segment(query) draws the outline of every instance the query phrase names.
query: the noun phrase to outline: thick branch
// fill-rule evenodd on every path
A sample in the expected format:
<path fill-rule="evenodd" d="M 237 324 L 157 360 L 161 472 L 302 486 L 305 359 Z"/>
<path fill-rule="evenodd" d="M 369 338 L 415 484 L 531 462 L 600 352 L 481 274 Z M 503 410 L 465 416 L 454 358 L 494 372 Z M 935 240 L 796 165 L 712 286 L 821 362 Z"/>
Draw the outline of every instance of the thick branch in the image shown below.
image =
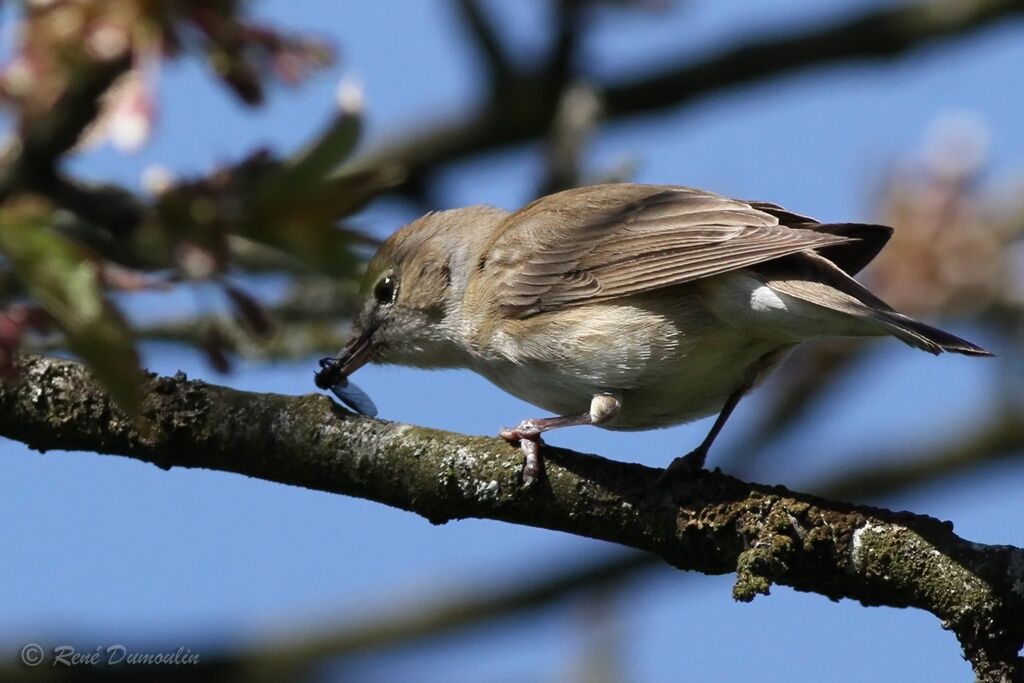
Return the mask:
<path fill-rule="evenodd" d="M 223 654 L 222 661 L 235 663 L 243 671 L 275 672 L 277 680 L 292 680 L 300 669 L 320 660 L 339 658 L 400 646 L 426 638 L 437 638 L 472 627 L 531 612 L 610 586 L 619 587 L 657 569 L 664 570 L 666 565 L 657 555 L 625 549 L 593 561 L 583 561 L 551 572 L 536 567 L 524 573 L 532 578 L 496 587 L 493 579 L 481 581 L 476 588 L 462 588 L 458 593 L 400 605 L 355 621 L 347 615 L 336 622 L 318 623 L 312 630 L 293 624 L 280 634 Z M 1024 447 L 1024 411 L 1006 411 L 977 432 L 920 453 L 898 452 L 876 455 L 869 460 L 880 463 L 864 467 L 810 487 L 820 495 L 844 499 L 868 499 L 929 484 L 948 475 L 1002 458 L 1018 455 Z"/>
<path fill-rule="evenodd" d="M 702 472 L 678 484 L 670 495 L 653 488 L 659 470 L 548 447 L 547 481 L 528 491 L 518 484 L 519 452 L 500 441 L 350 416 L 322 396 L 287 396 L 241 392 L 176 376 L 150 378 L 142 411 L 151 424 L 142 434 L 120 415 L 81 365 L 67 361 L 30 356 L 21 358 L 24 374 L 17 384 L 0 387 L 0 433 L 40 450 L 65 449 L 123 455 L 159 465 L 209 468 L 373 500 L 422 515 L 435 523 L 474 516 L 559 530 L 618 543 L 657 554 L 675 567 L 711 574 L 737 573 L 734 596 L 747 601 L 777 583 L 835 598 L 847 597 L 872 605 L 923 608 L 940 618 L 957 636 L 982 681 L 1011 680 L 1021 672 L 1020 648 L 1024 637 L 1024 551 L 1012 547 L 975 544 L 955 536 L 950 525 L 928 517 L 833 502 L 775 487 L 746 483 L 718 473 Z"/>
<path fill-rule="evenodd" d="M 622 584 L 666 565 L 658 556 L 634 551 L 621 551 L 613 555 L 547 575 L 535 570 L 528 572 L 534 579 L 529 583 L 496 589 L 492 581 L 483 582 L 477 591 L 465 590 L 458 595 L 400 607 L 354 623 L 347 618 L 335 624 L 321 624 L 311 633 L 293 626 L 281 639 L 271 639 L 231 654 L 230 659 L 263 670 L 272 667 L 288 670 L 313 659 L 339 657 L 397 646 L 426 637 L 436 637 L 482 623 L 490 622 L 548 606 L 609 584 Z M 959 470 L 1018 453 L 1024 446 L 1024 415 L 1018 412 L 1003 415 L 980 431 L 926 454 L 893 453 L 871 459 L 883 462 L 900 462 L 907 471 L 897 478 L 894 467 L 886 464 L 869 466 L 812 487 L 816 491 L 831 498 L 866 499 L 927 484 Z"/>
<path fill-rule="evenodd" d="M 888 8 L 801 34 L 760 38 L 734 46 L 699 62 L 688 62 L 624 81 L 593 85 L 603 104 L 605 117 L 611 121 L 650 114 L 691 103 L 722 91 L 812 67 L 845 62 L 892 59 L 936 40 L 948 39 L 1024 13 L 1024 4 L 1017 0 L 924 0 L 907 6 Z M 406 191 L 422 185 L 426 176 L 445 165 L 473 155 L 540 138 L 548 132 L 558 93 L 549 89 L 547 73 L 523 74 L 515 82 L 516 93 L 507 93 L 500 102 L 454 122 L 446 121 L 372 152 L 360 162 L 361 168 L 397 163 L 406 171 L 404 183 L 395 189 Z M 530 106 L 508 106 L 517 102 Z"/>

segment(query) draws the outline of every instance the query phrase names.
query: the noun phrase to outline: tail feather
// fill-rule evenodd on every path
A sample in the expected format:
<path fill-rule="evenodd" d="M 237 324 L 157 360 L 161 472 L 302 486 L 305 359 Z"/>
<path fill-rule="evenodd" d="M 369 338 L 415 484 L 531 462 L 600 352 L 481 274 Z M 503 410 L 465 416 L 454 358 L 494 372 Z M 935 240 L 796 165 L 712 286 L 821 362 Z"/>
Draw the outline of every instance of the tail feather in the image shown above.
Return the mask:
<path fill-rule="evenodd" d="M 855 275 L 872 261 L 887 243 L 893 233 L 893 228 L 886 226 L 867 224 L 821 224 L 812 226 L 813 231 L 854 238 L 847 242 L 816 249 L 817 253 L 832 262 L 849 275 Z"/>
<path fill-rule="evenodd" d="M 877 311 L 878 320 L 887 331 L 909 345 L 936 354 L 944 352 L 949 352 L 972 356 L 992 356 L 992 353 L 957 336 L 917 321 L 899 313 L 888 311 Z"/>
<path fill-rule="evenodd" d="M 896 311 L 845 272 L 838 264 L 819 254 L 807 252 L 759 265 L 754 269 L 773 290 L 830 311 L 847 324 L 831 329 L 831 336 L 891 334 L 910 346 L 935 354 L 949 352 L 972 356 L 993 356 L 989 351 L 947 332 L 917 321 Z M 885 235 L 881 230 L 877 233 L 880 240 Z M 856 228 L 871 226 L 852 226 Z"/>

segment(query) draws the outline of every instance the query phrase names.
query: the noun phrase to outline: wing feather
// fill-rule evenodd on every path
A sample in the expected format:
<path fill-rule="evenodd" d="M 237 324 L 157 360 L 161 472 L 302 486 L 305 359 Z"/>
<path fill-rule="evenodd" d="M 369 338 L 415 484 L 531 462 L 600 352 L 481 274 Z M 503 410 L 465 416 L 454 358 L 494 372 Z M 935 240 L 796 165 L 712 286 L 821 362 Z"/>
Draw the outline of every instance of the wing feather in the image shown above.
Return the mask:
<path fill-rule="evenodd" d="M 750 203 L 691 188 L 647 185 L 617 184 L 582 188 L 540 199 L 509 217 L 488 249 L 490 263 L 502 274 L 498 294 L 504 315 L 520 318 L 555 309 L 622 297 L 712 276 L 794 254 L 846 243 L 852 238 L 813 230 L 814 220 L 765 203 Z M 791 219 L 800 227 L 791 227 L 779 221 Z"/>

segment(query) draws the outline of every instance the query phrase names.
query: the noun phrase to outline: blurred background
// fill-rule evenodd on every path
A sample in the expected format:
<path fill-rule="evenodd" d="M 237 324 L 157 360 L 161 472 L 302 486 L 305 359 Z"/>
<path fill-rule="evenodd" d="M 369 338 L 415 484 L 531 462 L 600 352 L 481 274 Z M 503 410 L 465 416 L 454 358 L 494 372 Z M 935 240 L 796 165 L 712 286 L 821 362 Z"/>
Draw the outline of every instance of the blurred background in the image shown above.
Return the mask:
<path fill-rule="evenodd" d="M 8 373 L 15 348 L 85 357 L 129 409 L 134 399 L 123 383 L 136 347 L 141 367 L 262 392 L 308 394 L 317 360 L 342 344 L 361 262 L 378 240 L 427 210 L 485 202 L 511 209 L 555 188 L 612 180 L 693 185 L 736 197 L 771 201 L 823 221 L 880 222 L 896 226 L 895 238 L 862 278 L 889 304 L 990 348 L 998 358 L 932 357 L 891 341 L 822 344 L 804 349 L 738 410 L 708 461 L 737 477 L 953 520 L 959 535 L 976 542 L 1024 545 L 1020 484 L 1024 477 L 1024 5 L 1018 2 L 854 0 L 524 0 L 153 2 L 0 2 L 4 151 L 0 188 L 0 368 Z M 199 653 L 200 667 L 146 669 L 148 680 L 202 673 L 221 680 L 524 681 L 968 680 L 972 675 L 955 639 L 927 613 L 840 603 L 780 587 L 749 605 L 732 602 L 731 578 L 680 573 L 650 558 L 608 544 L 536 529 L 471 519 L 439 526 L 382 505 L 205 470 L 171 470 L 89 453 L 37 453 L 3 439 L 0 485 L 0 676 L 88 676 L 84 668 L 27 670 L 16 663 L 25 643 Z M 539 413 L 468 372 L 366 367 L 358 377 L 386 419 L 487 436 Z M 91 295 L 104 300 L 106 336 L 40 303 L 40 269 L 55 276 L 51 296 L 76 299 L 58 260 L 35 262 L 10 224 L 32 220 L 51 226 L 50 252 L 102 264 Z M 550 443 L 659 467 L 698 444 L 710 424 L 705 422 L 647 433 L 609 433 L 590 427 L 554 432 Z M 76 142 L 75 83 L 113 85 L 83 139 Z M 65 145 L 39 132 L 44 123 L 73 133 Z M 28 155 L 47 158 L 56 172 L 36 173 Z"/>

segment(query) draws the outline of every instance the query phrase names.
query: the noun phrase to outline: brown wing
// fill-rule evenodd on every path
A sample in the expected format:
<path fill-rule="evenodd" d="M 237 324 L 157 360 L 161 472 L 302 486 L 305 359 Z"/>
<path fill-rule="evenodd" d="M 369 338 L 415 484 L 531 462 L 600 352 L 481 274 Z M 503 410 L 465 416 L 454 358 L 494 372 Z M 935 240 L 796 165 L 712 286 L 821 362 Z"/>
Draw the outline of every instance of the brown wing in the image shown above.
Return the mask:
<path fill-rule="evenodd" d="M 504 315 L 519 318 L 564 307 L 617 298 L 720 274 L 796 253 L 848 242 L 850 238 L 809 229 L 795 229 L 781 224 L 778 216 L 745 202 L 690 188 L 669 186 L 618 184 L 582 188 L 542 198 L 509 217 L 486 253 L 495 267 L 505 272 L 499 294 Z M 814 221 L 801 216 L 801 227 L 810 227 Z"/>

